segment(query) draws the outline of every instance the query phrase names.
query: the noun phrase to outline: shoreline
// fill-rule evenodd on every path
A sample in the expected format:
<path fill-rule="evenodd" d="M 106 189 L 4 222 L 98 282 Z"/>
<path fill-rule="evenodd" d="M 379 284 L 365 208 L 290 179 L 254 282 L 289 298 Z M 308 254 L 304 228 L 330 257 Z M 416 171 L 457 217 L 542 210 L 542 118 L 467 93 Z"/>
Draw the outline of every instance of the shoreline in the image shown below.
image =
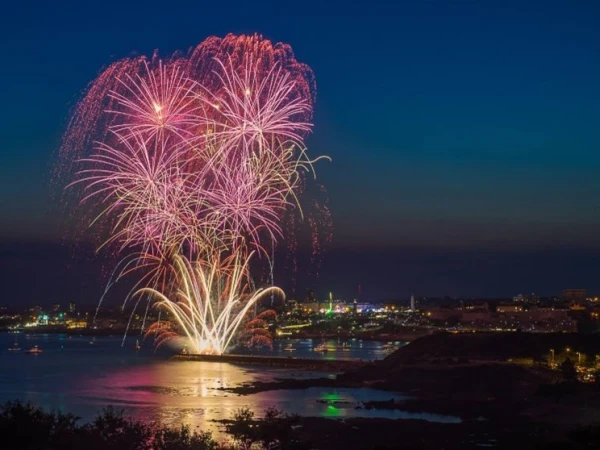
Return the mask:
<path fill-rule="evenodd" d="M 227 363 L 242 365 L 259 365 L 273 367 L 280 367 L 295 368 L 303 370 L 319 370 L 341 372 L 349 370 L 362 368 L 370 362 L 357 359 L 338 359 L 332 360 L 322 359 L 275 356 L 251 355 L 232 354 L 214 355 L 188 354 L 180 354 L 171 357 L 171 360 L 180 361 L 198 361 L 202 362 Z"/>
<path fill-rule="evenodd" d="M 385 333 L 379 334 L 366 332 L 365 334 L 335 333 L 319 333 L 301 332 L 291 335 L 279 336 L 278 339 L 334 339 L 371 341 L 392 342 L 412 342 L 422 337 L 430 335 L 435 331 L 429 330 L 418 330 L 395 333 Z"/>
<path fill-rule="evenodd" d="M 311 339 L 328 340 L 332 339 L 345 340 L 393 342 L 407 343 L 416 340 L 426 334 L 431 334 L 429 333 L 412 332 L 392 335 L 388 334 L 380 335 L 368 335 L 330 334 L 306 333 L 290 335 L 278 336 L 274 339 L 281 340 L 294 340 Z M 4 328 L 0 329 L 0 333 L 49 334 L 63 334 L 72 335 L 99 336 L 124 335 L 126 331 L 124 328 L 114 329 L 73 328 L 41 327 L 13 329 Z M 128 330 L 127 335 L 143 335 L 142 329 L 137 328 L 133 328 Z"/>
<path fill-rule="evenodd" d="M 46 329 L 41 327 L 34 327 L 36 328 L 16 329 L 18 330 L 2 329 L 0 332 L 11 334 L 61 334 L 70 335 L 93 336 L 104 336 L 108 337 L 113 336 L 124 336 L 126 329 L 98 329 L 76 328 L 69 329 L 65 328 L 50 328 Z M 141 329 L 130 329 L 127 333 L 127 335 L 133 337 L 133 336 L 142 335 Z"/>

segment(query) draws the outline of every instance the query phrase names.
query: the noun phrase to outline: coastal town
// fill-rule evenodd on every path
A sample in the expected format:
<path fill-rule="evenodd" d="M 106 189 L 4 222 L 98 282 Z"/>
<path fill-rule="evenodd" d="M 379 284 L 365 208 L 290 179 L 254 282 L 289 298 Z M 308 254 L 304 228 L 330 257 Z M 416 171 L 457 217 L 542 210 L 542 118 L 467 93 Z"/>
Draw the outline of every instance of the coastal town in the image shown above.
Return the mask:
<path fill-rule="evenodd" d="M 519 294 L 510 299 L 469 299 L 412 297 L 408 300 L 401 300 L 372 303 L 335 299 L 332 293 L 319 301 L 310 290 L 304 300 L 290 300 L 278 305 L 264 304 L 256 307 L 262 309 L 274 309 L 277 314 L 271 325 L 271 329 L 277 337 L 359 337 L 375 339 L 400 338 L 406 341 L 437 331 L 460 332 L 477 332 L 590 333 L 600 330 L 600 297 L 589 297 L 584 289 L 566 289 L 557 297 L 545 297 Z M 128 330 L 144 330 L 149 324 L 161 319 L 156 309 L 132 309 L 97 307 L 80 307 L 74 302 L 53 304 L 49 307 L 35 306 L 22 310 L 0 306 L 0 328 L 34 331 L 69 331 L 102 333 L 109 331 L 113 333 Z M 168 315 L 164 314 L 162 319 L 168 319 Z"/>
<path fill-rule="evenodd" d="M 371 303 L 335 299 L 331 293 L 320 301 L 311 290 L 302 301 L 292 300 L 272 307 L 277 313 L 267 326 L 275 340 L 306 339 L 370 340 L 388 342 L 383 348 L 387 354 L 416 339 L 441 332 L 453 334 L 475 333 L 486 334 L 549 334 L 582 335 L 596 332 L 600 327 L 600 302 L 598 297 L 589 297 L 584 289 L 565 289 L 558 297 L 544 297 L 518 294 L 511 299 L 489 299 L 483 300 L 415 297 L 402 301 Z M 143 335 L 153 322 L 169 320 L 169 315 L 152 309 L 135 311 L 119 308 L 79 308 L 74 301 L 64 305 L 54 304 L 49 308 L 37 306 L 19 312 L 5 307 L 0 308 L 0 327 L 6 331 L 33 333 L 60 333 L 84 335 Z M 549 347 L 541 354 L 523 356 L 515 352 L 505 355 L 508 361 L 531 366 L 539 363 L 558 371 L 565 360 L 572 361 L 581 381 L 593 383 L 600 360 L 600 354 L 591 353 L 575 346 L 557 344 L 554 348 Z M 315 352 L 327 352 L 328 348 L 323 344 L 315 347 Z M 262 309 L 272 308 L 267 303 L 256 307 Z"/>

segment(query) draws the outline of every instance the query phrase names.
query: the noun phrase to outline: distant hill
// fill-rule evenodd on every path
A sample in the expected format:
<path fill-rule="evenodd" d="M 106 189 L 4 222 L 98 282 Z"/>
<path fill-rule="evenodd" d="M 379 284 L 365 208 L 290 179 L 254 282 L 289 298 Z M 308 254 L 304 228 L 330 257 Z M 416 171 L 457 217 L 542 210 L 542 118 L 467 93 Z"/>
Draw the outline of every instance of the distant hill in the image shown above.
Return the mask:
<path fill-rule="evenodd" d="M 554 349 L 557 354 L 565 352 L 566 348 L 570 348 L 572 353 L 580 352 L 591 357 L 600 354 L 600 334 L 554 333 L 521 333 L 517 332 L 469 333 L 462 333 L 456 334 L 440 332 L 420 338 L 401 348 L 387 357 L 384 361 L 396 364 L 412 364 L 437 358 L 463 358 L 471 360 L 505 361 L 511 358 L 523 358 L 546 359 L 550 356 L 550 349 Z"/>

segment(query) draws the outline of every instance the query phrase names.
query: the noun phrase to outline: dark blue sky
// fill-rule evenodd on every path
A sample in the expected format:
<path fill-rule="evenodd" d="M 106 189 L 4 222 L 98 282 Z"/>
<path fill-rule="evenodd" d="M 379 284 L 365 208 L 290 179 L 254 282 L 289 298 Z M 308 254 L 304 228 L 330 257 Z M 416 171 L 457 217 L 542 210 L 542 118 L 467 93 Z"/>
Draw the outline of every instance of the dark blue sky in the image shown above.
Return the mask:
<path fill-rule="evenodd" d="M 335 241 L 319 280 L 310 281 L 318 291 L 332 290 L 351 296 L 358 280 L 370 298 L 410 295 L 412 291 L 425 295 L 511 295 L 525 289 L 551 294 L 571 285 L 600 289 L 600 175 L 600 27 L 599 2 L 503 1 L 384 1 L 163 2 L 148 0 L 141 2 L 41 2 L 12 2 L 4 6 L 0 21 L 1 68 L 0 73 L 0 233 L 3 276 L 9 281 L 30 262 L 61 267 L 63 255 L 51 245 L 60 236 L 50 205 L 49 175 L 69 112 L 88 82 L 107 64 L 133 53 L 150 54 L 156 47 L 163 55 L 193 47 L 209 35 L 259 32 L 271 40 L 291 43 L 299 60 L 310 65 L 316 74 L 318 89 L 314 132 L 308 142 L 312 154 L 329 154 L 334 162 L 318 167 L 320 179 L 328 188 L 334 223 Z M 74 275 L 53 275 L 62 285 L 72 283 Z M 61 296 L 61 287 L 53 285 L 53 295 Z M 26 301 L 40 294 L 27 290 Z"/>

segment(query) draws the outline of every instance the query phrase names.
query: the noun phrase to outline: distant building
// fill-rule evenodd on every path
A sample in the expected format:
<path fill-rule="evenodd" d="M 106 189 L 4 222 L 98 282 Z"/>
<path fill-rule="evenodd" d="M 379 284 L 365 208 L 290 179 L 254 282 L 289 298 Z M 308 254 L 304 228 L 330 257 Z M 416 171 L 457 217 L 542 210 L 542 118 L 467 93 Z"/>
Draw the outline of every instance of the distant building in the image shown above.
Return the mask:
<path fill-rule="evenodd" d="M 462 302 L 461 306 L 457 307 L 456 310 L 461 312 L 461 317 L 460 322 L 470 324 L 477 322 L 489 322 L 491 318 L 492 314 L 490 310 L 488 302 Z"/>
<path fill-rule="evenodd" d="M 49 316 L 45 314 L 41 314 L 37 319 L 37 324 L 40 325 L 48 325 L 49 321 Z"/>
<path fill-rule="evenodd" d="M 412 312 L 415 312 L 416 310 L 416 304 L 414 295 L 415 294 L 411 295 L 410 304 L 410 308 Z"/>
<path fill-rule="evenodd" d="M 68 328 L 86 328 L 88 324 L 87 323 L 85 320 L 74 320 L 68 322 L 67 325 Z"/>
<path fill-rule="evenodd" d="M 287 310 L 290 311 L 294 311 L 297 309 L 298 305 L 298 304 L 297 300 L 293 299 L 287 299 L 285 305 Z"/>
<path fill-rule="evenodd" d="M 52 312 L 56 312 L 60 311 L 60 304 L 53 304 L 52 307 Z"/>
<path fill-rule="evenodd" d="M 567 303 L 570 304 L 572 309 L 580 309 L 584 305 L 586 300 L 587 294 L 585 289 L 566 289 L 562 291 L 562 300 Z"/>
<path fill-rule="evenodd" d="M 523 307 L 522 305 L 514 304 L 501 304 L 496 307 L 496 311 L 499 313 L 523 312 Z"/>
<path fill-rule="evenodd" d="M 76 306 L 75 302 L 71 301 L 69 304 L 69 312 L 71 313 L 75 313 L 76 311 Z"/>
<path fill-rule="evenodd" d="M 426 317 L 432 320 L 447 320 L 451 318 L 451 317 L 460 318 L 462 313 L 453 308 L 449 307 L 435 307 L 431 308 L 428 308 L 425 313 Z"/>
<path fill-rule="evenodd" d="M 537 294 L 532 293 L 528 295 L 518 294 L 517 296 L 513 297 L 513 302 L 517 303 L 526 304 L 539 304 L 540 302 L 540 298 Z"/>
<path fill-rule="evenodd" d="M 309 289 L 303 302 L 303 307 L 311 309 L 317 311 L 320 309 L 319 301 L 316 298 L 315 292 L 311 289 Z"/>

